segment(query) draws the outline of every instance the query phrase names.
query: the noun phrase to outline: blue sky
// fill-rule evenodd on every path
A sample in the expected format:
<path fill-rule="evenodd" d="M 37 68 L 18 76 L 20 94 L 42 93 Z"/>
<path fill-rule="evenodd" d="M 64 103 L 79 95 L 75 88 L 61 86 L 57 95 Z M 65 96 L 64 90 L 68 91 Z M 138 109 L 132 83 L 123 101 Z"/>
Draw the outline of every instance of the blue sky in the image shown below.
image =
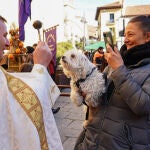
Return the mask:
<path fill-rule="evenodd" d="M 97 25 L 96 21 L 95 20 L 96 11 L 97 7 L 103 6 L 103 5 L 115 2 L 117 0 L 74 0 L 75 7 L 78 9 L 80 15 L 85 15 L 86 18 L 89 24 L 96 25 Z M 150 0 L 124 0 L 124 4 L 127 5 L 140 5 L 149 4 L 150 6 Z"/>

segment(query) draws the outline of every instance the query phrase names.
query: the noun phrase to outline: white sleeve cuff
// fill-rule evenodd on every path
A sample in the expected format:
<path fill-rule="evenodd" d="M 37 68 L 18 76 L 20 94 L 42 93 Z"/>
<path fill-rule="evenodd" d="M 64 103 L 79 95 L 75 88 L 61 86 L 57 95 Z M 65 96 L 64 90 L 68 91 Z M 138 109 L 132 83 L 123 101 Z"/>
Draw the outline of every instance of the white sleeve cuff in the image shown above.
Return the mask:
<path fill-rule="evenodd" d="M 47 73 L 47 68 L 44 66 L 40 64 L 34 64 L 32 71 L 32 72 L 36 72 L 42 74 Z"/>

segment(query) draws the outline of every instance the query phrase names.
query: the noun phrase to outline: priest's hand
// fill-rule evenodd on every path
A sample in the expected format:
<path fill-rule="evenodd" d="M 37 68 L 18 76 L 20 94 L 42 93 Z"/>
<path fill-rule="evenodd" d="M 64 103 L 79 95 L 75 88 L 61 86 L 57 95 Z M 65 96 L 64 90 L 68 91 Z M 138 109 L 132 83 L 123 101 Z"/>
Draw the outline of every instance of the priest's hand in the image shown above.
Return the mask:
<path fill-rule="evenodd" d="M 39 41 L 37 46 L 33 53 L 33 56 L 34 64 L 40 64 L 46 67 L 48 66 L 52 58 L 52 55 L 51 51 L 48 46 L 47 43 L 40 41 Z"/>

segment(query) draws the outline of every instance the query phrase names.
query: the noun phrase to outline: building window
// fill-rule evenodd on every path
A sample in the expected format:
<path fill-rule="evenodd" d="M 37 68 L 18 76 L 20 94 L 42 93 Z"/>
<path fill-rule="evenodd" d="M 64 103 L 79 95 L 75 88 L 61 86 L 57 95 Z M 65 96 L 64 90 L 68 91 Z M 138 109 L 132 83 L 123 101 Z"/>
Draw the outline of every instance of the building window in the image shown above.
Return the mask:
<path fill-rule="evenodd" d="M 114 14 L 112 12 L 110 15 L 110 22 L 113 23 L 114 21 Z"/>

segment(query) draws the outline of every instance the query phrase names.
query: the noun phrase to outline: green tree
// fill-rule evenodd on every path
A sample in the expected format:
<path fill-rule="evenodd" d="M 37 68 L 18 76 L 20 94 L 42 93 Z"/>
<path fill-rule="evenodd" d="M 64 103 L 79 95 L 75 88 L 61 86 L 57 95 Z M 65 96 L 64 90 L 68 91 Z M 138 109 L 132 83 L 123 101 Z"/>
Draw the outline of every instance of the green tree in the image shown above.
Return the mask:
<path fill-rule="evenodd" d="M 83 49 L 83 42 L 80 42 L 76 41 L 75 45 L 77 48 L 78 49 Z"/>
<path fill-rule="evenodd" d="M 59 64 L 59 61 L 60 59 L 66 51 L 72 49 L 73 47 L 72 43 L 69 41 L 65 42 L 61 42 L 57 43 L 57 53 L 56 54 L 57 64 Z"/>

